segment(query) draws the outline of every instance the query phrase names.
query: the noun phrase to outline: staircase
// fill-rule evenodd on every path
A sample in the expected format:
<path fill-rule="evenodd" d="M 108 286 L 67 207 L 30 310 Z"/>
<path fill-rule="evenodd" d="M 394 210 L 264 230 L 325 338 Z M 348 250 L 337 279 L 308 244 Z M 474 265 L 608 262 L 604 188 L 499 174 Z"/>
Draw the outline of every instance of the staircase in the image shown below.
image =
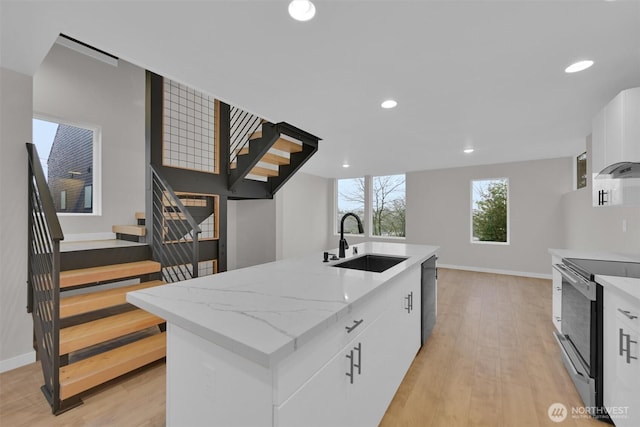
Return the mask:
<path fill-rule="evenodd" d="M 112 241 L 105 241 L 106 248 L 78 249 L 66 251 L 62 244 L 61 261 L 59 310 L 59 390 L 60 412 L 80 404 L 81 393 L 131 371 L 165 357 L 166 352 L 164 326 L 164 320 L 126 303 L 126 293 L 164 284 L 159 278 L 161 267 L 159 263 L 150 260 L 150 248 L 146 245 L 113 245 Z"/>
<path fill-rule="evenodd" d="M 43 372 L 44 384 L 41 388 L 53 411 L 57 415 L 82 403 L 81 397 L 84 392 L 134 370 L 165 357 L 166 353 L 165 325 L 162 319 L 126 303 L 126 293 L 165 284 L 160 278 L 161 264 L 151 260 L 151 248 L 145 244 L 112 240 L 101 242 L 86 242 L 60 243 L 64 238 L 35 147 L 27 143 L 29 159 L 29 195 L 28 312 L 33 314 L 35 346 Z"/>
<path fill-rule="evenodd" d="M 248 133 L 244 134 L 234 129 L 234 123 L 239 122 L 236 128 L 240 127 L 241 119 L 235 120 L 232 111 L 232 127 L 230 145 L 229 181 L 229 190 L 233 191 L 244 179 L 249 179 L 266 182 L 271 196 L 276 193 L 281 186 L 317 151 L 319 138 L 309 133 L 283 122 L 275 124 L 262 120 L 258 122 L 253 115 L 255 131 L 252 126 L 246 126 L 242 129 L 249 129 Z M 250 123 L 253 119 L 249 118 L 245 120 Z M 245 112 L 239 114 L 251 115 Z"/>

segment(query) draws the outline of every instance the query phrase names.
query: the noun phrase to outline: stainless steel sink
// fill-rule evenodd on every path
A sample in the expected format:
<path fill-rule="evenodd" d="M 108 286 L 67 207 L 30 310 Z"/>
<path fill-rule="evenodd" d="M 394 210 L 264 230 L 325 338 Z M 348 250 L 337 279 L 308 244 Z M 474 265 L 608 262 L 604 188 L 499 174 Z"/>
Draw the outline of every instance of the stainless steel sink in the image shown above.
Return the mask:
<path fill-rule="evenodd" d="M 407 259 L 408 257 L 393 256 L 368 254 L 339 263 L 333 265 L 333 267 L 346 268 L 381 273 Z"/>

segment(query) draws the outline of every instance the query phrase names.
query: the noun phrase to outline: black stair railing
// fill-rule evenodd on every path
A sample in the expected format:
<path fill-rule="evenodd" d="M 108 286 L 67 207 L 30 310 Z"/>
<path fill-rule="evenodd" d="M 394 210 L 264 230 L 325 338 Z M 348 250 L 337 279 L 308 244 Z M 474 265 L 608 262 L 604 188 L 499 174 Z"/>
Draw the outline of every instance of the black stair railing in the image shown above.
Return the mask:
<path fill-rule="evenodd" d="M 32 314 L 36 341 L 36 349 L 43 373 L 44 384 L 41 388 L 51 407 L 54 414 L 59 413 L 61 409 L 59 379 L 60 360 L 59 355 L 59 331 L 60 243 L 64 238 L 49 189 L 42 168 L 35 145 L 27 142 L 28 162 L 28 271 L 27 279 L 28 293 L 27 311 Z"/>
<path fill-rule="evenodd" d="M 260 127 L 262 123 L 262 119 L 259 117 L 234 106 L 230 106 L 230 149 L 229 153 L 230 157 L 229 164 L 234 162 L 242 149 L 248 145 L 250 135 L 257 131 Z"/>
<path fill-rule="evenodd" d="M 154 259 L 161 263 L 163 280 L 167 282 L 174 282 L 198 277 L 199 247 L 198 239 L 201 229 L 190 213 L 165 179 L 160 176 L 153 166 L 149 166 L 151 170 L 152 184 L 152 249 Z"/>

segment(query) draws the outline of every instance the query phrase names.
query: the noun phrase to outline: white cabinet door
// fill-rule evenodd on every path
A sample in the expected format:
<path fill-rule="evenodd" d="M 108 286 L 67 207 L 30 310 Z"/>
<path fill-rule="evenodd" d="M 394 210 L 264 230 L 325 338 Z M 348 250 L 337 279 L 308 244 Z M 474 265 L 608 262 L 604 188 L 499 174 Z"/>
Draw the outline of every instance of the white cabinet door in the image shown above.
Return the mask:
<path fill-rule="evenodd" d="M 640 301 L 620 294 L 616 291 L 605 288 L 604 297 L 604 313 L 603 326 L 604 330 L 603 367 L 604 383 L 603 396 L 604 404 L 617 427 L 636 426 L 640 425 Z"/>
<path fill-rule="evenodd" d="M 354 380 L 353 386 L 349 388 L 349 404 L 352 411 L 351 425 L 357 427 L 378 426 L 420 346 L 420 271 L 415 273 L 408 274 L 389 297 L 389 307 L 379 319 L 362 333 L 355 345 L 361 359 L 361 370 Z"/>
<path fill-rule="evenodd" d="M 335 355 L 332 359 L 293 395 L 276 409 L 276 425 L 280 427 L 294 427 L 307 426 L 311 427 L 342 426 L 349 427 L 347 396 L 347 387 L 350 381 L 346 374 L 350 369 L 350 361 L 346 356 L 349 352 L 347 348 Z"/>

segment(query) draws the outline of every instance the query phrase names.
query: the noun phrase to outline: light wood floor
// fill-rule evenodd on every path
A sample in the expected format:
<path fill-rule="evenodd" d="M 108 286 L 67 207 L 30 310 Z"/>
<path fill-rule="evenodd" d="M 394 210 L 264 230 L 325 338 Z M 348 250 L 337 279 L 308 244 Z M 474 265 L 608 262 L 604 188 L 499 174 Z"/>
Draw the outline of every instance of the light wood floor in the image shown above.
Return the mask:
<path fill-rule="evenodd" d="M 546 416 L 549 405 L 557 401 L 570 408 L 583 406 L 561 362 L 558 348 L 552 336 L 550 281 L 509 276 L 439 269 L 438 292 L 438 320 L 432 336 L 417 356 L 381 423 L 382 427 L 529 426 L 608 426 L 590 419 L 573 419 L 571 415 L 562 423 L 554 423 Z M 57 417 L 51 415 L 49 407 L 39 389 L 42 379 L 39 364 L 33 364 L 0 375 L 0 426 L 163 426 L 165 422 L 165 363 L 157 363 L 151 367 L 112 382 L 83 396 L 84 404 Z"/>

